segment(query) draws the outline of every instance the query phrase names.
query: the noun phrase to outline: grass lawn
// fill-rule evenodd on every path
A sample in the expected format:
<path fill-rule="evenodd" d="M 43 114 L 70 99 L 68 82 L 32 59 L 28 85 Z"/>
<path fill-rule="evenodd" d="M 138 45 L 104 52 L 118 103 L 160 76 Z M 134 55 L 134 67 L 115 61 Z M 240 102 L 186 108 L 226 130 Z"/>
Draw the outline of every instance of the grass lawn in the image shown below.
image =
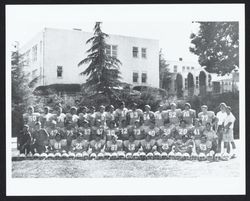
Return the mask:
<path fill-rule="evenodd" d="M 52 177 L 56 178 L 91 178 L 114 177 L 180 177 L 220 177 L 235 177 L 239 176 L 240 157 L 237 154 L 238 157 L 229 161 L 211 162 L 205 161 L 201 162 L 197 161 L 187 161 L 165 160 L 149 160 L 145 161 L 135 160 L 118 160 L 114 161 L 106 160 L 99 161 L 93 160 L 89 160 L 85 161 L 81 160 L 35 160 L 13 161 L 12 164 L 12 178 L 48 178 Z M 13 142 L 12 154 L 15 155 L 18 153 L 15 147 L 15 142 Z M 239 146 L 237 140 L 235 146 Z"/>

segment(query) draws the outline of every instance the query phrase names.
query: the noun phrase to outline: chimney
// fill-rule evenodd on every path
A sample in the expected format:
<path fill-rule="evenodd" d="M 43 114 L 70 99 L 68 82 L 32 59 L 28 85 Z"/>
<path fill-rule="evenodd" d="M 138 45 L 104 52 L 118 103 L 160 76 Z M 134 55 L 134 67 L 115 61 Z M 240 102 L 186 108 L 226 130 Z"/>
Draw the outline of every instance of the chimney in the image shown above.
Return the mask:
<path fill-rule="evenodd" d="M 179 60 L 180 61 L 184 60 L 180 57 Z"/>

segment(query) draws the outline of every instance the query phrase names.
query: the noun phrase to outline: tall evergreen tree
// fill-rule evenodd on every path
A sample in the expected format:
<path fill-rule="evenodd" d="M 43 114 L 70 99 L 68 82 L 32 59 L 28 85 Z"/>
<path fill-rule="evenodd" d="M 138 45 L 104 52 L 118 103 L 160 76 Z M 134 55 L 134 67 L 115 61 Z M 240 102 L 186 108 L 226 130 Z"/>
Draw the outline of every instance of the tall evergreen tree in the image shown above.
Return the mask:
<path fill-rule="evenodd" d="M 119 67 L 121 63 L 118 59 L 107 54 L 106 50 L 108 46 L 105 40 L 109 35 L 101 31 L 101 22 L 96 22 L 94 29 L 94 36 L 87 40 L 86 44 L 92 43 L 91 47 L 87 51 L 88 57 L 79 62 L 78 66 L 85 64 L 89 64 L 87 68 L 80 74 L 88 76 L 85 86 L 88 90 L 94 94 L 101 94 L 111 99 L 113 97 L 115 89 L 120 86 L 121 82 L 120 81 L 120 74 Z"/>
<path fill-rule="evenodd" d="M 162 88 L 168 91 L 170 90 L 171 78 L 171 73 L 169 71 L 169 67 L 168 69 L 169 64 L 167 64 L 165 59 L 164 58 L 164 54 L 163 56 L 162 50 L 160 50 L 159 55 L 159 71 L 160 75 L 159 73 L 160 81 L 160 88 Z"/>
<path fill-rule="evenodd" d="M 211 73 L 216 73 L 222 75 L 224 75 L 231 72 L 239 67 L 239 22 L 199 22 L 200 26 L 197 34 L 192 33 L 190 37 L 192 46 L 190 47 L 190 51 L 195 54 L 199 56 L 199 62 L 201 66 L 205 66 L 206 70 Z"/>

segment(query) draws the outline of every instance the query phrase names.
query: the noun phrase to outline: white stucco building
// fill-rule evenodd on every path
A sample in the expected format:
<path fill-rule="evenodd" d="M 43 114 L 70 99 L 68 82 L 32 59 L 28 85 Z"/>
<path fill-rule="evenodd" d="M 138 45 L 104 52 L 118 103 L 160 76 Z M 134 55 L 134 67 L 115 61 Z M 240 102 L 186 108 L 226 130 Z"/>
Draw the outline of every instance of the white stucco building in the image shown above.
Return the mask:
<path fill-rule="evenodd" d="M 31 78 L 38 76 L 42 77 L 37 84 L 37 86 L 46 86 L 54 84 L 80 84 L 85 82 L 87 77 L 79 74 L 88 66 L 84 65 L 78 68 L 78 63 L 89 55 L 85 52 L 89 49 L 90 45 L 85 43 L 89 38 L 93 36 L 93 33 L 85 32 L 78 29 L 68 30 L 49 28 L 45 28 L 26 44 L 20 48 L 21 53 L 25 53 L 25 56 L 27 63 L 26 71 L 29 73 Z M 121 81 L 134 85 L 143 85 L 155 87 L 159 87 L 159 44 L 158 40 L 116 35 L 109 35 L 106 41 L 110 46 L 106 51 L 113 56 L 117 57 L 122 63 L 120 67 L 122 79 Z"/>

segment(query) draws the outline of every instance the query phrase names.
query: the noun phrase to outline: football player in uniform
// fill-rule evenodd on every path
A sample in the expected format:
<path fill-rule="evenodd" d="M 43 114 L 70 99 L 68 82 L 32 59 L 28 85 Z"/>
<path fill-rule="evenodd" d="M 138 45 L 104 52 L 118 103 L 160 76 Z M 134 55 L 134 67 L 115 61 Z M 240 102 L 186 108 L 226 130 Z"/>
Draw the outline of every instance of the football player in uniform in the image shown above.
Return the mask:
<path fill-rule="evenodd" d="M 177 134 L 178 135 L 182 137 L 183 136 L 189 134 L 190 130 L 190 127 L 187 127 L 185 120 L 181 120 L 180 123 L 180 125 L 176 128 Z"/>
<path fill-rule="evenodd" d="M 35 123 L 39 120 L 40 115 L 39 113 L 35 113 L 34 111 L 34 107 L 33 106 L 29 106 L 28 108 L 28 112 L 24 114 L 23 115 L 24 124 L 27 124 L 29 127 L 30 132 L 34 132 L 33 131 L 35 127 Z"/>
<path fill-rule="evenodd" d="M 40 115 L 41 128 L 45 128 L 46 129 L 48 127 L 50 122 L 54 115 L 51 113 L 50 112 L 50 108 L 47 106 L 45 106 L 44 109 L 44 113 Z"/>
<path fill-rule="evenodd" d="M 185 103 L 185 109 L 183 110 L 181 115 L 183 120 L 186 122 L 187 126 L 188 127 L 192 127 L 194 118 L 196 118 L 196 111 L 192 109 L 191 110 L 191 105 L 189 103 Z"/>
<path fill-rule="evenodd" d="M 181 143 L 176 143 L 176 148 L 175 146 L 176 152 L 180 152 L 183 156 L 186 153 L 190 154 L 188 155 L 190 156 L 192 152 L 193 144 L 193 142 L 191 138 L 186 134 L 182 136 L 182 140 Z"/>
<path fill-rule="evenodd" d="M 35 129 L 32 133 L 32 137 L 33 139 L 31 147 L 32 151 L 33 154 L 37 152 L 39 154 L 46 152 L 46 147 L 48 146 L 49 142 L 49 135 L 45 129 L 41 128 L 41 123 L 39 122 L 38 121 L 35 125 Z"/>
<path fill-rule="evenodd" d="M 156 141 L 154 138 L 153 140 L 151 135 L 147 134 L 145 139 L 141 140 L 141 147 L 139 151 L 140 157 L 141 159 L 145 159 L 145 158 L 149 159 L 153 159 L 154 155 L 154 151 L 155 152 L 157 147 L 156 146 Z"/>
<path fill-rule="evenodd" d="M 128 127 L 127 122 L 124 118 L 121 122 L 121 125 L 119 127 L 118 139 L 122 140 L 123 141 L 127 140 L 129 139 L 129 135 L 131 132 L 131 126 L 129 126 Z"/>
<path fill-rule="evenodd" d="M 145 129 L 150 125 L 150 121 L 154 121 L 155 120 L 154 117 L 155 119 L 154 114 L 155 113 L 151 111 L 151 107 L 149 105 L 145 105 L 145 112 L 143 114 L 143 128 Z"/>
<path fill-rule="evenodd" d="M 96 117 L 95 107 L 93 105 L 92 107 L 91 105 L 90 110 L 87 116 L 87 120 L 89 121 L 90 125 L 90 126 L 94 126 Z"/>
<path fill-rule="evenodd" d="M 89 141 L 83 139 L 83 137 L 81 133 L 78 133 L 77 138 L 73 140 L 72 139 L 71 148 L 71 152 L 75 152 L 74 153 L 77 159 L 78 158 L 82 158 L 84 156 L 82 155 L 87 155 L 88 158 L 88 154 L 87 152 L 89 148 Z"/>
<path fill-rule="evenodd" d="M 175 129 L 175 126 L 171 125 L 173 124 L 170 124 L 168 120 L 165 120 L 164 123 L 164 125 L 160 127 L 160 134 L 161 136 L 165 135 L 169 135 L 172 134 Z"/>
<path fill-rule="evenodd" d="M 54 154 L 59 153 L 58 155 L 60 158 L 60 155 L 65 151 L 66 153 L 67 145 L 66 139 L 62 139 L 60 134 L 58 133 L 56 134 L 54 139 L 50 140 L 50 149 L 49 153 L 53 153 Z"/>
<path fill-rule="evenodd" d="M 117 125 L 120 125 L 122 120 L 124 119 L 127 120 L 127 114 L 128 110 L 125 106 L 125 104 L 126 103 L 122 102 L 120 103 L 120 107 L 115 110 L 115 120 Z"/>
<path fill-rule="evenodd" d="M 218 138 L 214 130 L 213 130 L 210 122 L 209 121 L 206 125 L 206 127 L 203 133 L 203 135 L 205 135 L 207 139 L 207 143 L 211 143 L 211 147 L 212 147 L 211 149 L 215 151 L 217 150 L 217 140 Z"/>
<path fill-rule="evenodd" d="M 135 138 L 135 141 L 138 141 L 139 144 L 141 140 L 145 138 L 144 131 L 143 127 L 141 126 L 139 121 L 137 121 L 139 120 L 135 121 L 135 125 L 130 129 L 132 129 L 132 133 Z"/>
<path fill-rule="evenodd" d="M 161 138 L 157 140 L 156 145 L 157 143 L 157 148 L 158 152 L 162 154 L 163 153 L 167 153 L 167 154 L 172 150 L 172 146 L 175 144 L 175 140 L 173 136 L 173 133 L 167 134 L 169 133 L 163 133 L 161 136 Z"/>
<path fill-rule="evenodd" d="M 150 135 L 152 139 L 156 139 L 155 140 L 159 139 L 160 135 L 160 130 L 157 126 L 156 128 L 155 121 L 153 120 L 149 122 L 149 127 L 148 127 L 144 130 L 145 134 L 146 135 Z"/>
<path fill-rule="evenodd" d="M 97 138 L 98 137 L 99 137 L 103 140 L 106 141 L 106 136 L 104 132 L 104 128 L 102 124 L 101 126 L 101 121 L 100 119 L 96 119 L 95 124 L 96 125 L 92 127 L 91 134 L 91 140 L 93 140 Z"/>
<path fill-rule="evenodd" d="M 83 125 L 83 127 L 81 127 L 81 130 L 83 137 L 84 140 L 90 141 L 91 137 L 91 128 L 89 126 L 89 122 L 86 120 L 84 120 Z"/>
<path fill-rule="evenodd" d="M 179 123 L 181 116 L 181 111 L 180 109 L 176 109 L 176 104 L 174 103 L 172 103 L 170 104 L 171 108 L 170 110 L 167 110 L 167 116 L 171 125 L 172 123 L 174 126 L 178 126 L 179 124 Z"/>
<path fill-rule="evenodd" d="M 199 145 L 200 146 L 196 146 L 196 153 L 197 153 L 200 160 L 206 160 L 207 158 L 207 156 L 210 152 L 212 147 L 211 143 L 207 141 L 207 139 L 205 135 L 202 135 L 201 137 L 201 141 Z"/>
<path fill-rule="evenodd" d="M 161 127 L 164 125 L 164 121 L 168 120 L 167 119 L 167 111 L 164 111 L 163 109 L 163 105 L 160 105 L 158 109 L 159 110 L 154 113 L 155 118 L 156 126 L 160 128 Z"/>
<path fill-rule="evenodd" d="M 56 112 L 54 116 L 53 117 L 53 118 L 56 122 L 57 123 L 57 127 L 63 128 L 64 126 L 64 124 L 66 116 L 62 111 L 62 107 L 57 106 L 55 109 L 55 113 Z"/>
<path fill-rule="evenodd" d="M 70 113 L 72 116 L 72 120 L 73 124 L 77 125 L 77 124 L 79 117 L 77 114 L 77 108 L 74 106 L 73 105 L 70 109 Z"/>
<path fill-rule="evenodd" d="M 90 147 L 91 149 L 90 154 L 91 152 L 90 157 L 92 159 L 99 159 L 104 158 L 105 142 L 105 141 L 103 138 L 102 140 L 100 135 L 96 135 L 95 139 L 91 141 L 90 142 Z"/>
<path fill-rule="evenodd" d="M 100 111 L 96 112 L 96 114 L 95 118 L 100 120 L 101 121 L 101 125 L 105 127 L 106 125 L 106 117 L 105 106 L 101 105 L 99 110 Z"/>
<path fill-rule="evenodd" d="M 106 121 L 106 123 L 108 126 L 110 121 L 115 121 L 115 115 L 114 106 L 112 105 L 110 105 L 107 112 L 106 113 L 106 117 L 105 115 Z"/>
<path fill-rule="evenodd" d="M 126 158 L 129 159 L 137 159 L 139 158 L 139 154 L 138 151 L 140 147 L 140 142 L 135 140 L 134 136 L 132 133 L 129 137 L 129 140 L 127 140 L 123 142 L 124 144 L 124 149 L 126 153 Z"/>
<path fill-rule="evenodd" d="M 125 158 L 125 153 L 123 151 L 123 142 L 120 140 L 118 140 L 117 135 L 111 135 L 111 140 L 106 142 L 105 152 L 107 152 L 104 154 L 109 156 L 108 158 L 112 159 Z"/>
<path fill-rule="evenodd" d="M 225 121 L 227 115 L 226 111 L 226 107 L 227 107 L 225 103 L 220 103 L 219 107 L 220 109 L 220 110 L 216 115 L 216 119 L 215 130 L 218 137 L 218 147 L 217 152 L 220 153 L 221 153 L 221 144 L 223 136 L 224 125 L 224 121 Z"/>
<path fill-rule="evenodd" d="M 137 105 L 138 104 L 134 103 L 133 102 L 132 109 L 127 112 L 127 117 L 129 124 L 130 125 L 134 125 L 134 122 L 137 120 L 141 121 L 141 119 L 143 115 L 143 113 L 141 109 L 137 109 Z"/>
<path fill-rule="evenodd" d="M 32 138 L 31 134 L 29 130 L 29 126 L 26 124 L 25 124 L 22 131 L 21 130 L 19 137 L 18 135 L 17 143 L 18 147 L 17 145 L 19 152 L 20 150 L 20 154 L 25 154 L 25 155 L 29 154 L 31 150 L 31 146 Z"/>
<path fill-rule="evenodd" d="M 195 118 L 194 121 L 194 126 L 190 131 L 191 137 L 192 137 L 194 141 L 196 146 L 199 146 L 201 138 L 202 135 L 205 128 L 206 127 L 202 126 L 200 120 L 197 118 Z"/>
<path fill-rule="evenodd" d="M 206 126 L 207 121 L 208 122 L 212 123 L 212 126 L 215 119 L 215 113 L 212 111 L 208 111 L 208 107 L 206 105 L 202 105 L 201 107 L 202 113 L 201 111 L 198 115 L 198 117 L 201 121 L 203 126 Z"/>
<path fill-rule="evenodd" d="M 115 121 L 111 121 L 110 120 L 109 127 L 104 130 L 106 136 L 106 140 L 109 141 L 110 141 L 112 136 L 115 135 L 117 135 L 119 130 L 115 127 Z"/>

